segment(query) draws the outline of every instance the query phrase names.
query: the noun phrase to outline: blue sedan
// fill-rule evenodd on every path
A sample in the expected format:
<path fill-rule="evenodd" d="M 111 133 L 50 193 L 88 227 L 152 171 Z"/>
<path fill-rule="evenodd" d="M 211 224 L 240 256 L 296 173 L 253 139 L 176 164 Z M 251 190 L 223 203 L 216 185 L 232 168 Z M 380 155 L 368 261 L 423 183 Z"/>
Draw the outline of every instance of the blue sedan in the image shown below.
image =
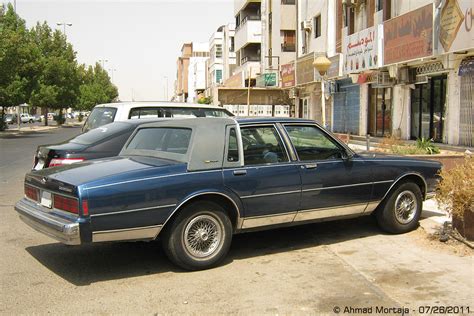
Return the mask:
<path fill-rule="evenodd" d="M 100 242 L 160 239 L 169 258 L 176 264 L 186 269 L 195 270 L 213 267 L 223 259 L 229 249 L 233 234 L 252 230 L 369 215 L 374 212 L 381 228 L 389 233 L 405 233 L 417 227 L 422 208 L 422 201 L 433 194 L 441 164 L 437 162 L 389 156 L 379 157 L 358 155 L 312 120 L 265 118 L 246 119 L 224 118 L 197 118 L 143 124 L 136 129 L 124 146 L 119 156 L 36 171 L 27 174 L 25 180 L 25 197 L 16 204 L 15 208 L 24 222 L 37 230 L 66 244 L 77 245 Z"/>

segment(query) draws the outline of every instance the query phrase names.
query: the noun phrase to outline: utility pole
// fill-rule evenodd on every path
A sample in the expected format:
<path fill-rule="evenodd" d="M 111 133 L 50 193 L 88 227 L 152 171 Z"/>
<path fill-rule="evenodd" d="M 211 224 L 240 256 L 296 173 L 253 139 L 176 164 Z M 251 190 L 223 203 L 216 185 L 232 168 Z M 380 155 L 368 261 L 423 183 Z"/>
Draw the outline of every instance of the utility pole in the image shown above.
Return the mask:
<path fill-rule="evenodd" d="M 164 77 L 166 81 L 166 86 L 165 95 L 164 95 L 165 97 L 165 101 L 169 101 L 168 98 L 168 76 L 164 76 Z"/>
<path fill-rule="evenodd" d="M 111 80 L 113 84 L 114 82 L 114 72 L 117 70 L 114 68 L 110 68 L 109 71 L 111 74 Z"/>
<path fill-rule="evenodd" d="M 105 63 L 108 62 L 108 59 L 102 59 L 98 61 L 100 62 L 98 63 L 101 63 L 102 68 L 105 70 Z"/>

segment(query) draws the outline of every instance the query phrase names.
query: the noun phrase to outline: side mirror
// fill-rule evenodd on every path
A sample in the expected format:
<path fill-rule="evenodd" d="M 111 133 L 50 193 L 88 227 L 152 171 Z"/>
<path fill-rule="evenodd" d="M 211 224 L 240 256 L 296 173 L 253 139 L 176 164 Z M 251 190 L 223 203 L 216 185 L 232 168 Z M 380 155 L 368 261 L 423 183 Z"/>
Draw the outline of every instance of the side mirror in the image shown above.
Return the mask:
<path fill-rule="evenodd" d="M 346 150 L 345 150 L 340 154 L 342 154 L 342 158 L 344 161 L 348 161 L 352 159 L 354 155 L 350 152 Z"/>

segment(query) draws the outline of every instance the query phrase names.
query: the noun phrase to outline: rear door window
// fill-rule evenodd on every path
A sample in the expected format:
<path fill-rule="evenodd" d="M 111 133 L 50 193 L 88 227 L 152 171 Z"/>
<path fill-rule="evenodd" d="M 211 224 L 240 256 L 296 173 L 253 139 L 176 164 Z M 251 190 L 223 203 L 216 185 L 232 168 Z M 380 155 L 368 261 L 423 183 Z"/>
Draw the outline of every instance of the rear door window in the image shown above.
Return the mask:
<path fill-rule="evenodd" d="M 84 127 L 84 131 L 92 130 L 93 129 L 113 122 L 114 121 L 117 110 L 116 108 L 110 107 L 97 107 L 92 110 L 86 122 Z"/>
<path fill-rule="evenodd" d="M 192 130 L 187 128 L 143 128 L 138 130 L 128 145 L 126 150 L 140 150 L 157 151 L 181 154 L 186 154 L 189 146 Z"/>

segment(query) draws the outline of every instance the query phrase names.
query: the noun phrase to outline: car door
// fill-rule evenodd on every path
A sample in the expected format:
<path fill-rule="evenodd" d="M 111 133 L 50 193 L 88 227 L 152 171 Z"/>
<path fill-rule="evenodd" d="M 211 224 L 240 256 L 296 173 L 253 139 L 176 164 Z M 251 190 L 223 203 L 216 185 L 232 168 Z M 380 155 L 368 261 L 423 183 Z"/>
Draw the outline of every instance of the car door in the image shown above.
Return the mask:
<path fill-rule="evenodd" d="M 239 167 L 224 169 L 223 173 L 225 186 L 239 196 L 244 208 L 244 215 L 242 228 L 248 228 L 285 223 L 293 220 L 300 205 L 301 187 L 301 179 L 298 165 L 290 161 L 288 151 L 276 126 L 272 124 L 260 125 L 242 126 L 239 134 L 236 128 L 229 135 L 229 148 L 226 154 L 227 161 L 235 163 L 239 159 L 244 159 Z M 237 141 L 238 137 L 242 137 L 239 146 Z M 238 153 L 239 149 L 244 153 Z"/>
<path fill-rule="evenodd" d="M 372 186 L 372 176 L 368 164 L 361 159 L 349 158 L 347 150 L 328 134 L 315 124 L 284 124 L 284 127 L 298 157 L 300 168 L 302 183 L 301 209 L 294 221 L 312 220 L 320 218 L 349 215 L 363 213 L 371 196 Z"/>

